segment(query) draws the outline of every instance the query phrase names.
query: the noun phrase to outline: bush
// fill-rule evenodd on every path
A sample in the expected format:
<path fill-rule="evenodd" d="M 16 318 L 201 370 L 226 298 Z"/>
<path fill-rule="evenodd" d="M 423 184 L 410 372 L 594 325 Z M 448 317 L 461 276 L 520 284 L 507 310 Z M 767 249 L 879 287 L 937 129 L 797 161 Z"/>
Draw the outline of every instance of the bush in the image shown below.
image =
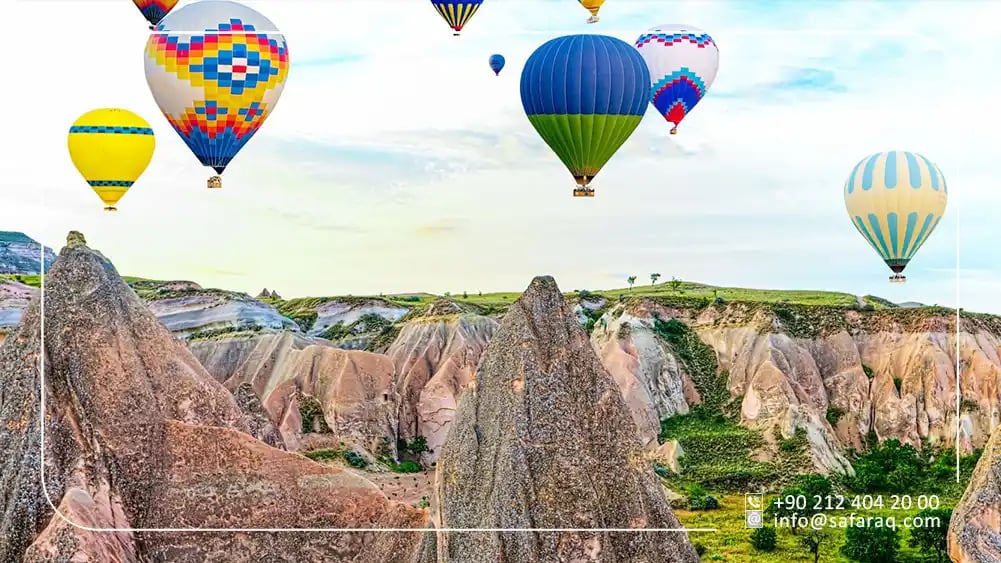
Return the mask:
<path fill-rule="evenodd" d="M 344 457 L 347 462 L 354 468 L 363 469 L 368 466 L 368 461 L 362 456 L 357 451 L 349 450 L 344 452 Z"/>
<path fill-rule="evenodd" d="M 706 550 L 705 546 L 699 542 L 695 542 L 694 541 L 693 546 L 696 552 L 700 557 L 705 554 Z"/>
<path fill-rule="evenodd" d="M 924 518 L 927 524 L 931 518 L 938 518 L 940 526 L 916 527 L 910 529 L 911 537 L 908 542 L 911 547 L 918 548 L 924 553 L 935 553 L 935 562 L 943 562 L 947 547 L 947 534 L 952 513 L 952 509 L 926 509 L 918 512 L 917 517 Z"/>
<path fill-rule="evenodd" d="M 775 550 L 777 541 L 776 533 L 774 527 L 762 527 L 752 531 L 748 539 L 755 550 L 770 552 Z"/>
<path fill-rule="evenodd" d="M 714 510 L 719 508 L 719 501 L 714 496 L 710 495 L 706 495 L 703 501 L 703 510 Z"/>
<path fill-rule="evenodd" d="M 894 387 L 895 387 L 898 394 L 901 392 L 901 388 L 902 382 L 901 378 L 897 377 L 894 377 L 893 380 Z"/>
<path fill-rule="evenodd" d="M 924 477 L 927 465 L 914 447 L 908 444 L 902 444 L 896 439 L 888 439 L 881 445 L 877 445 L 869 452 L 854 459 L 855 477 L 845 477 L 845 484 L 855 492 L 864 493 L 886 492 L 901 493 L 913 490 L 914 486 Z"/>
<path fill-rule="evenodd" d="M 864 364 L 862 364 L 863 373 L 864 372 L 868 379 L 873 379 L 875 375 L 872 369 L 868 366 Z"/>
<path fill-rule="evenodd" d="M 845 412 L 838 408 L 833 406 L 829 406 L 826 412 L 826 419 L 831 426 L 835 426 L 842 417 L 844 416 Z"/>
<path fill-rule="evenodd" d="M 899 548 L 899 535 L 896 529 L 886 527 L 866 526 L 853 526 L 846 529 L 845 542 L 841 548 L 842 554 L 850 560 L 861 563 L 893 563 L 896 559 Z"/>

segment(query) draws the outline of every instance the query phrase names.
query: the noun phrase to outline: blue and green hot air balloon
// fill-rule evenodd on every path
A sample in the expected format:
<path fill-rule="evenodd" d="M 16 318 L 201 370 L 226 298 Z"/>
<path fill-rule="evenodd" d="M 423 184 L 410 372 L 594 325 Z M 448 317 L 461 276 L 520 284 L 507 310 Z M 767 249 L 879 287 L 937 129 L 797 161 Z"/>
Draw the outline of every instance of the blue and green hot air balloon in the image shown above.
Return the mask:
<path fill-rule="evenodd" d="M 589 183 L 638 126 L 649 104 L 650 80 L 648 68 L 639 52 L 629 44 L 613 37 L 589 34 L 559 37 L 542 44 L 527 60 L 521 76 L 521 99 L 528 119 L 547 145 L 554 151 L 576 180 L 574 196 L 593 197 L 594 192 Z"/>
<path fill-rule="evenodd" d="M 489 57 L 489 65 L 491 69 L 495 72 L 495 75 L 499 75 L 499 73 L 505 65 L 505 59 L 502 55 L 498 54 L 494 54 Z"/>

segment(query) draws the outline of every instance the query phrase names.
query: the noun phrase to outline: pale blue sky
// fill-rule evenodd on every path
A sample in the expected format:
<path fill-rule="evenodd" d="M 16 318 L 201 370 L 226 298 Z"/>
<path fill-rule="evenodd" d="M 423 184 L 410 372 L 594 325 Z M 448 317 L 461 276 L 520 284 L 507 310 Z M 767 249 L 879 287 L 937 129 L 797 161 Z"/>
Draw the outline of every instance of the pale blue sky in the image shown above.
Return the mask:
<path fill-rule="evenodd" d="M 273 116 L 227 169 L 223 191 L 205 190 L 207 175 L 159 113 L 143 79 L 142 50 L 148 30 L 129 3 L 81 0 L 36 2 L 21 0 L 13 4 L 11 21 L 45 21 L 48 39 L 42 43 L 35 26 L 9 30 L 32 56 L 15 59 L 12 76 L 24 77 L 20 87 L 4 90 L 5 105 L 17 107 L 6 127 L 26 150 L 20 158 L 0 160 L 4 189 L 0 228 L 24 231 L 57 248 L 70 228 L 83 231 L 125 274 L 182 279 L 254 293 L 266 285 L 286 296 L 409 291 L 519 290 L 536 274 L 553 274 L 564 289 L 619 287 L 628 273 L 645 280 L 650 272 L 722 285 L 837 290 L 948 305 L 955 304 L 956 228 L 961 227 L 963 307 L 1001 313 L 996 220 L 1001 204 L 997 177 L 1000 77 L 988 65 L 1001 58 L 1001 4 L 981 1 L 895 2 L 607 1 L 597 25 L 585 25 L 587 14 L 575 0 L 487 0 L 459 39 L 454 37 L 429 3 L 413 0 L 247 1 L 286 33 L 293 65 L 285 92 Z M 673 138 L 654 109 L 594 182 L 595 199 L 570 198 L 572 179 L 524 118 L 517 90 L 522 64 L 535 47 L 558 34 L 599 32 L 631 42 L 644 30 L 663 23 L 685 23 L 707 30 L 720 46 L 721 62 L 717 82 Z M 852 227 L 844 212 L 842 186 L 852 166 L 867 154 L 892 148 L 920 152 L 938 164 L 950 183 L 950 205 L 938 229 L 907 270 L 908 284 L 889 285 L 887 269 Z M 158 135 L 155 161 L 113 215 L 108 215 L 69 162 L 64 141 L 69 124 L 85 110 L 110 106 L 126 107 L 146 117 Z M 493 52 L 504 53 L 508 64 L 498 78 L 486 66 Z M 94 55 L 67 66 L 66 45 Z"/>

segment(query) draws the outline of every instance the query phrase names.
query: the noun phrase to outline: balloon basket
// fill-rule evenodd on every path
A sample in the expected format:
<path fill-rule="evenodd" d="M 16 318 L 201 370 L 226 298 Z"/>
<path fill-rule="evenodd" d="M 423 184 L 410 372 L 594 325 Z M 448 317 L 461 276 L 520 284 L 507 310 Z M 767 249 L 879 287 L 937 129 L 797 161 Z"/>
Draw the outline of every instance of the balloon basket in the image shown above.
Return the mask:
<path fill-rule="evenodd" d="M 573 197 L 594 197 L 594 190 L 589 188 L 575 188 L 573 192 Z"/>
<path fill-rule="evenodd" d="M 104 208 L 104 211 L 109 212 L 116 212 L 117 210 L 117 208 L 113 206 L 108 206 Z"/>
<path fill-rule="evenodd" d="M 673 127 L 670 131 L 671 136 L 672 135 L 676 135 L 677 133 L 677 127 Z"/>
<path fill-rule="evenodd" d="M 889 282 L 892 283 L 903 283 L 906 281 L 906 277 L 902 275 L 897 274 L 889 277 Z"/>
<path fill-rule="evenodd" d="M 219 189 L 222 187 L 222 183 L 221 176 L 213 176 L 208 179 L 207 184 L 207 188 L 212 189 Z"/>
<path fill-rule="evenodd" d="M 592 24 L 597 23 L 601 19 L 597 16 L 592 16 L 587 19 L 587 24 Z"/>

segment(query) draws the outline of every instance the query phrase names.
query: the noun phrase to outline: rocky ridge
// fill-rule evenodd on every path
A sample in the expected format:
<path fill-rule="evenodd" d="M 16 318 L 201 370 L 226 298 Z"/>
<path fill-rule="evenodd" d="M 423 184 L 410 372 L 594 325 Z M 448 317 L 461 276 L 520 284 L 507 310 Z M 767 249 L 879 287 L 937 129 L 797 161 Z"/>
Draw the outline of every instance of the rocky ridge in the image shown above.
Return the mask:
<path fill-rule="evenodd" d="M 361 477 L 279 450 L 253 438 L 245 416 L 230 393 L 210 377 L 184 345 L 154 317 L 102 256 L 86 247 L 81 235 L 72 233 L 47 280 L 45 378 L 38 372 L 41 322 L 37 299 L 28 307 L 20 327 L 0 347 L 0 446 L 7 455 L 0 467 L 0 494 L 6 508 L 0 518 L 0 560 L 16 562 L 87 560 L 114 561 L 211 561 L 226 553 L 226 561 L 297 560 L 350 561 L 408 561 L 418 557 L 422 534 L 330 534 L 134 533 L 100 534 L 71 525 L 69 521 L 97 528 L 196 527 L 380 527 L 425 528 L 427 513 L 388 501 L 375 486 Z M 41 450 L 40 416 L 45 416 L 45 450 Z M 66 519 L 54 516 L 44 491 Z M 37 479 L 43 463 L 46 471 L 45 491 Z M 46 400 L 43 413 L 38 388 L 43 381 Z"/>

